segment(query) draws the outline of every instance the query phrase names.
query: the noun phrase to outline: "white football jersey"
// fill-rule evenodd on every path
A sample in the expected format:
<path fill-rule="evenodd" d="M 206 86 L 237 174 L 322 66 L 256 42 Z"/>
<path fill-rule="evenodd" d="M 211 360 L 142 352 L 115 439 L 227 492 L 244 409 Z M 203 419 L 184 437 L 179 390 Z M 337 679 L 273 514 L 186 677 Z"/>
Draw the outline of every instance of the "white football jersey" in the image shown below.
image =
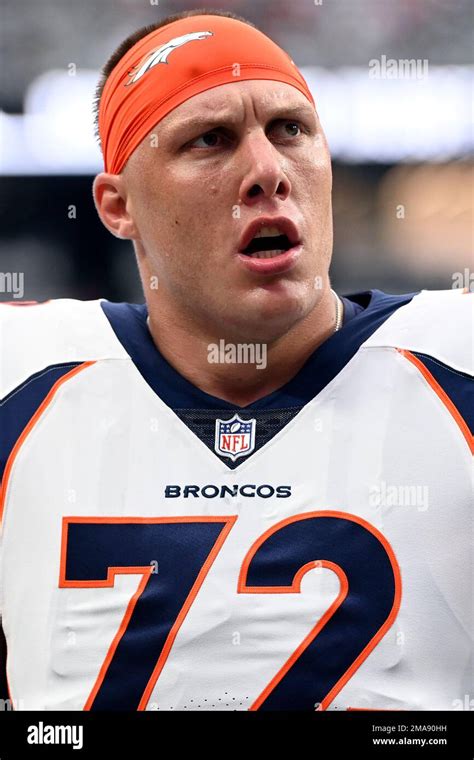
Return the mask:
<path fill-rule="evenodd" d="M 241 408 L 202 392 L 174 370 L 155 348 L 146 324 L 146 305 L 63 299 L 30 306 L 0 305 L 1 470 L 0 616 L 7 646 L 6 669 L 10 697 L 17 710 L 361 710 L 453 710 L 473 691 L 473 403 L 472 294 L 453 290 L 391 296 L 375 290 L 347 297 L 356 306 L 352 319 L 317 349 L 294 379 L 267 397 Z"/>

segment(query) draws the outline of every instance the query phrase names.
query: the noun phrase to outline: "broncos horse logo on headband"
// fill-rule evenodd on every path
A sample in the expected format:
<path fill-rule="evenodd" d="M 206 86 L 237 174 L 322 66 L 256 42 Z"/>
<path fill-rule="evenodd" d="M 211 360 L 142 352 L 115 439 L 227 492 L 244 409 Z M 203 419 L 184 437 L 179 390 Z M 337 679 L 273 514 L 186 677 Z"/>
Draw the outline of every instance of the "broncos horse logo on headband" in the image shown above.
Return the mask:
<path fill-rule="evenodd" d="M 168 63 L 167 57 L 177 48 L 193 40 L 202 40 L 209 36 L 213 36 L 213 32 L 208 31 L 200 32 L 188 33 L 172 39 L 168 42 L 162 45 L 154 51 L 150 52 L 142 65 L 139 64 L 133 68 L 138 69 L 135 74 L 129 73 L 132 78 L 126 86 L 134 83 L 144 75 L 149 70 L 158 63 Z"/>

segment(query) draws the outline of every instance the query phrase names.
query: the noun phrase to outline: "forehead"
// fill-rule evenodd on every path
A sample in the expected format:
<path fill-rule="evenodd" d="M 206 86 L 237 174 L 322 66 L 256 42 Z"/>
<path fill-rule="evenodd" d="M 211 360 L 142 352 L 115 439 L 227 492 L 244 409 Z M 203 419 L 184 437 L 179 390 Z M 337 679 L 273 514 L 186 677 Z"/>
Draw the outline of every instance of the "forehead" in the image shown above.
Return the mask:
<path fill-rule="evenodd" d="M 265 119 L 274 111 L 284 108 L 290 111 L 295 109 L 305 111 L 309 114 L 315 113 L 314 107 L 306 97 L 297 89 L 286 83 L 270 80 L 247 80 L 224 84 L 197 94 L 174 109 L 160 122 L 160 126 L 163 131 L 171 130 L 194 117 L 228 117 L 236 121 L 244 120 L 246 112 L 254 113 L 257 119 Z"/>

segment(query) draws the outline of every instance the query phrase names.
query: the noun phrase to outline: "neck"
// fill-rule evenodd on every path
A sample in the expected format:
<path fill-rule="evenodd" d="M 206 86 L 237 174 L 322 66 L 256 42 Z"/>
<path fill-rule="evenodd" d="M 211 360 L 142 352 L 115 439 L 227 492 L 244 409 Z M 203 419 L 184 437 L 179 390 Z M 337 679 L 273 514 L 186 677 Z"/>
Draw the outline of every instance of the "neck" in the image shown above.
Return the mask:
<path fill-rule="evenodd" d="M 282 336 L 268 343 L 252 343 L 244 339 L 239 343 L 227 343 L 220 333 L 199 329 L 185 318 L 175 313 L 170 317 L 169 310 L 162 310 L 157 303 L 148 302 L 149 315 L 148 326 L 155 344 L 167 361 L 184 377 L 203 391 L 238 406 L 245 406 L 267 395 L 281 387 L 294 377 L 316 348 L 331 336 L 340 325 L 342 314 L 342 304 L 328 287 L 312 311 Z"/>

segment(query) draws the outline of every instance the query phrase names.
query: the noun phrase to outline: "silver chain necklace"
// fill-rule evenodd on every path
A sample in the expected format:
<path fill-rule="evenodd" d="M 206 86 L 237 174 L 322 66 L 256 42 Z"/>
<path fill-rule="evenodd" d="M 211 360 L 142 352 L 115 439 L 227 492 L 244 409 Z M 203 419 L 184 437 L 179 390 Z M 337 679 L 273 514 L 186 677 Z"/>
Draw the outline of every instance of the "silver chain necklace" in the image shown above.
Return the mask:
<path fill-rule="evenodd" d="M 333 289 L 331 289 L 335 299 L 336 313 L 336 320 L 335 324 L 334 333 L 340 330 L 342 325 L 343 311 L 343 305 L 341 299 Z"/>

